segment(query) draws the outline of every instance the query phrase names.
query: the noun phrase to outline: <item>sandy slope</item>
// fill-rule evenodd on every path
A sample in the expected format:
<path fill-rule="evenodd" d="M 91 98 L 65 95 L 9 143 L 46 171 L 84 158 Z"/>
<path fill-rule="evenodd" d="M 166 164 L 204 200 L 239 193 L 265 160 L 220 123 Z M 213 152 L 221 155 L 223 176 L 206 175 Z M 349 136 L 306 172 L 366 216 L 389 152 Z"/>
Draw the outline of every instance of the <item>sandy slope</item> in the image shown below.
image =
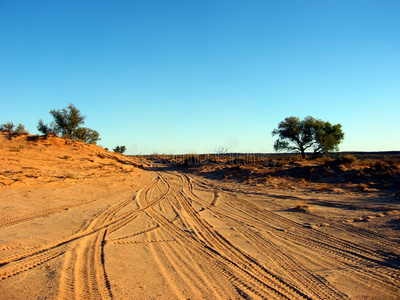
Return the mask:
<path fill-rule="evenodd" d="M 55 138 L 33 141 L 20 137 L 9 140 L 2 134 L 0 147 L 0 299 L 282 299 L 398 299 L 400 286 L 399 208 L 397 203 L 383 203 L 378 194 L 362 195 L 349 195 L 338 192 L 317 193 L 299 189 L 283 190 L 206 179 L 168 168 L 141 170 L 135 160 L 107 152 L 99 147 Z M 309 204 L 310 213 L 290 210 L 300 202 Z"/>

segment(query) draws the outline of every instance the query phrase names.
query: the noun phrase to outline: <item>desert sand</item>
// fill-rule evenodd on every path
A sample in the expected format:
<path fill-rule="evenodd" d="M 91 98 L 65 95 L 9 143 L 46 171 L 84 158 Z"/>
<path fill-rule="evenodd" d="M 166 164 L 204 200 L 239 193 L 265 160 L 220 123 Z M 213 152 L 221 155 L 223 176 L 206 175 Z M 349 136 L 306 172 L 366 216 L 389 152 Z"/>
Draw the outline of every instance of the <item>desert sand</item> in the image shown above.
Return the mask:
<path fill-rule="evenodd" d="M 220 180 L 194 173 L 175 166 L 146 163 L 135 158 L 109 152 L 100 147 L 54 137 L 19 136 L 10 139 L 4 134 L 0 134 L 0 299 L 347 299 L 400 299 L 400 232 L 400 203 L 376 190 L 365 193 L 350 192 L 340 188 L 319 190 L 295 185 L 250 184 L 232 180 Z"/>

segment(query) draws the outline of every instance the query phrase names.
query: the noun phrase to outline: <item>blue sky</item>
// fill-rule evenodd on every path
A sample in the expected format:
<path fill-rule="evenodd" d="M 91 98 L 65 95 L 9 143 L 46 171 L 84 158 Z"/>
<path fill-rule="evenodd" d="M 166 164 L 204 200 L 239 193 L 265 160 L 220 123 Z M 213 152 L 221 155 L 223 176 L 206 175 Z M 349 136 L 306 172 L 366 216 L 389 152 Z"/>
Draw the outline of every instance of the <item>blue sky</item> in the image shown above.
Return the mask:
<path fill-rule="evenodd" d="M 342 125 L 346 137 L 339 150 L 379 151 L 400 149 L 400 1 L 339 0 L 335 1 L 266 1 L 190 1 L 68 0 L 36 1 L 0 0 L 0 123 L 11 121 L 24 124 L 31 133 L 38 133 L 36 127 L 39 118 L 51 122 L 50 109 L 62 109 L 72 102 L 87 117 L 85 125 L 98 131 L 101 137 L 100 145 L 111 148 L 126 144 L 129 154 L 166 153 L 213 153 L 217 147 L 233 141 L 232 152 L 272 152 L 274 139 L 270 133 L 286 116 L 304 117 L 308 115 Z"/>

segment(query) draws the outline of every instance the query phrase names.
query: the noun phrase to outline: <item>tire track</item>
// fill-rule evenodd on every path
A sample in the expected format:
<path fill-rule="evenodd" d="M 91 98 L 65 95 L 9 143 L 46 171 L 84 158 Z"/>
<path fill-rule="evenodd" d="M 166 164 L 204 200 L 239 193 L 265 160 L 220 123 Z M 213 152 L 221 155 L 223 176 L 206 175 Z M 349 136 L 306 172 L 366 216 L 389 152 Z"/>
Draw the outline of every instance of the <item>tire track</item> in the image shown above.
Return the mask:
<path fill-rule="evenodd" d="M 299 295 L 293 291 L 287 291 L 285 290 L 282 292 L 279 286 L 282 282 L 277 278 L 272 277 L 273 283 L 269 282 L 267 284 L 255 277 L 251 274 L 241 267 L 241 265 L 220 254 L 213 249 L 208 247 L 195 239 L 189 234 L 183 231 L 172 224 L 162 216 L 152 209 L 151 208 L 147 211 L 157 222 L 171 234 L 184 246 L 191 250 L 198 257 L 210 265 L 211 268 L 219 272 L 227 278 L 232 284 L 237 289 L 245 291 L 247 295 L 251 295 L 256 298 L 281 299 L 290 299 L 307 298 L 305 297 L 299 297 Z"/>
<path fill-rule="evenodd" d="M 67 300 L 74 299 L 113 299 L 104 264 L 104 240 L 106 233 L 106 228 L 94 234 L 79 240 L 69 251 L 68 255 L 66 255 L 60 280 L 58 299 L 63 299 Z"/>
<path fill-rule="evenodd" d="M 184 213 L 188 214 L 189 218 L 188 222 L 193 226 L 198 239 L 171 223 L 163 216 L 150 206 L 146 211 L 160 226 L 168 231 L 170 235 L 174 236 L 181 244 L 195 252 L 197 256 L 209 263 L 215 269 L 221 272 L 240 292 L 257 298 L 292 299 L 309 298 L 302 293 L 291 286 L 285 283 L 277 276 L 268 271 L 248 256 L 237 249 L 214 231 L 210 225 L 196 215 L 192 206 L 190 205 L 185 197 L 184 192 L 174 189 L 173 194 L 181 205 Z M 147 200 L 141 200 L 145 203 Z M 162 177 L 160 173 L 158 177 Z"/>
<path fill-rule="evenodd" d="M 303 292 L 313 299 L 345 299 L 347 296 L 337 290 L 327 282 L 315 276 L 307 269 L 290 257 L 282 252 L 273 242 L 262 237 L 257 233 L 247 228 L 248 227 L 236 220 L 221 216 L 221 214 L 217 214 L 224 222 L 237 230 L 245 237 L 260 251 L 266 254 L 270 259 L 274 261 L 276 265 L 292 279 Z"/>
<path fill-rule="evenodd" d="M 138 214 L 138 210 L 132 210 L 127 213 L 117 215 L 122 209 L 134 201 L 131 197 L 107 208 L 102 212 L 98 214 L 90 221 L 83 225 L 79 231 L 72 235 L 61 240 L 20 253 L 5 257 L 0 259 L 0 280 L 6 279 L 33 268 L 65 253 L 65 259 L 61 275 L 59 287 L 59 299 L 111 299 L 112 295 L 104 264 L 104 252 L 105 238 L 108 231 L 114 231 L 124 226 L 135 218 Z M 43 211 L 45 212 L 39 216 L 59 211 L 56 209 Z M 30 219 L 38 217 L 38 214 L 31 214 Z M 20 221 L 28 220 L 29 218 L 21 218 Z M 87 203 L 95 201 L 95 200 L 83 201 Z"/>
<path fill-rule="evenodd" d="M 155 243 L 172 242 L 176 242 L 176 240 L 174 239 L 162 239 L 160 240 L 152 240 L 134 241 L 122 241 L 110 240 L 105 243 L 109 244 L 107 243 L 116 244 L 135 244 L 148 243 L 146 244 Z"/>
<path fill-rule="evenodd" d="M 257 233 L 249 229 L 242 223 L 238 221 L 236 215 L 230 214 L 230 217 L 223 214 L 220 209 L 215 209 L 210 206 L 210 210 L 214 212 L 220 219 L 230 226 L 236 229 L 245 237 L 257 248 L 262 252 L 267 254 L 269 258 L 273 260 L 277 265 L 281 269 L 290 277 L 294 280 L 302 291 L 304 293 L 313 299 L 342 299 L 347 297 L 344 294 L 338 291 L 327 283 L 312 275 L 310 271 L 309 271 L 279 250 L 272 242 L 263 238 Z M 192 185 L 187 184 L 187 186 L 190 196 L 194 197 L 200 200 L 192 191 Z M 190 182 L 190 178 L 185 175 L 186 182 Z"/>
<path fill-rule="evenodd" d="M 345 232 L 349 232 L 353 234 L 362 238 L 368 239 L 374 242 L 382 245 L 388 248 L 395 253 L 399 253 L 400 246 L 400 242 L 391 240 L 376 232 L 371 231 L 367 229 L 360 229 L 350 224 L 340 223 L 335 222 L 329 225 L 334 228 Z M 199 179 L 189 178 L 198 186 L 206 190 L 216 190 L 216 187 L 212 184 L 210 184 L 205 181 Z M 236 190 L 225 188 L 224 187 L 223 191 L 232 196 L 235 197 L 237 196 L 233 193 L 239 193 L 248 194 L 241 190 Z M 383 206 L 365 205 L 360 208 L 369 209 L 374 209 L 381 210 Z M 265 195 L 268 197 L 273 197 L 273 194 L 266 193 L 250 192 L 251 194 L 260 195 Z M 314 215 L 311 216 L 317 219 L 322 223 L 327 222 L 324 218 Z M 275 205 L 282 206 L 275 202 L 274 202 L 272 203 Z M 300 198 L 296 200 L 303 200 Z M 357 207 L 361 207 L 358 204 Z"/>
<path fill-rule="evenodd" d="M 370 279 L 385 285 L 396 294 L 396 290 L 400 288 L 400 283 L 391 279 L 399 276 L 400 271 L 396 268 L 384 262 L 387 257 L 375 251 L 332 236 L 314 229 L 307 228 L 278 215 L 264 210 L 261 212 L 268 215 L 264 219 L 278 221 L 274 224 L 281 222 L 285 225 L 291 225 L 292 229 L 283 231 L 275 229 L 273 234 L 296 244 L 314 251 L 317 249 L 328 258 L 334 256 L 340 259 L 335 262 L 348 269 L 350 267 L 351 271 L 363 275 L 359 278 L 364 278 L 364 283 L 368 284 Z M 267 221 L 263 223 L 267 226 Z M 381 269 L 378 273 L 377 269 Z M 385 271 L 381 272 L 383 268 Z"/>
<path fill-rule="evenodd" d="M 21 262 L 11 263 L 0 269 L 0 281 L 14 276 L 38 266 L 44 263 L 61 255 L 65 252 L 65 247 L 61 247 L 63 248 L 52 249 L 46 252 L 40 253 Z"/>
<path fill-rule="evenodd" d="M 186 248 L 182 248 L 186 255 L 181 255 L 182 251 L 181 248 L 177 249 L 177 244 L 159 244 L 154 246 L 160 251 L 155 251 L 154 255 L 165 257 L 157 259 L 162 262 L 163 265 L 167 265 L 175 270 L 173 273 L 176 278 L 176 280 L 185 282 L 185 290 L 189 289 L 196 295 L 203 295 L 204 298 L 223 299 L 231 298 L 233 289 L 220 288 L 216 285 L 214 285 L 209 281 L 208 277 L 199 266 L 197 261 L 190 252 L 188 252 Z M 160 230 L 152 233 L 152 236 L 161 239 L 166 239 L 171 236 L 164 230 Z M 220 279 L 218 277 L 218 283 L 220 283 Z M 184 298 L 190 297 L 190 294 Z M 171 272 L 168 272 L 170 277 Z M 239 295 L 235 294 L 236 298 Z"/>
<path fill-rule="evenodd" d="M 234 220 L 241 220 L 251 224 L 260 229 L 265 230 L 269 233 L 307 248 L 314 251 L 317 249 L 327 257 L 332 260 L 332 255 L 341 260 L 335 262 L 347 269 L 350 267 L 351 272 L 359 274 L 364 283 L 368 284 L 370 279 L 386 286 L 392 291 L 392 295 L 398 295 L 397 291 L 400 287 L 400 283 L 393 280 L 393 278 L 399 278 L 400 272 L 398 269 L 384 262 L 387 256 L 378 252 L 333 236 L 313 229 L 306 228 L 299 224 L 281 216 L 259 208 L 255 205 L 245 200 L 234 197 L 228 205 L 246 215 L 246 219 L 241 218 L 236 214 L 232 216 Z M 227 211 L 213 207 L 208 208 L 220 216 L 221 211 L 228 216 Z M 279 228 L 291 228 L 291 230 L 283 230 Z M 257 222 L 251 222 L 251 220 L 257 220 Z M 191 194 L 195 197 L 198 196 Z"/>
<path fill-rule="evenodd" d="M 155 226 L 154 226 L 138 231 L 135 232 L 130 234 L 126 235 L 111 239 L 107 240 L 107 242 L 115 242 L 120 240 L 125 239 L 136 236 L 152 231 L 160 227 L 159 226 L 158 224 Z"/>
<path fill-rule="evenodd" d="M 231 198 L 231 202 L 226 204 L 248 216 L 248 221 L 257 220 L 264 228 L 262 229 L 268 229 L 274 232 L 294 235 L 297 234 L 300 238 L 305 236 L 311 242 L 316 242 L 320 243 L 321 241 L 329 247 L 337 251 L 351 255 L 355 255 L 360 258 L 363 258 L 369 262 L 371 261 L 380 262 L 379 259 L 383 259 L 387 257 L 375 251 L 357 244 L 355 244 L 345 240 L 337 238 L 332 235 L 313 229 L 307 228 L 300 224 L 267 210 L 261 209 L 257 206 L 245 200 L 238 198 Z M 291 230 L 282 230 L 282 228 L 291 228 Z M 241 207 L 239 208 L 236 204 L 237 204 Z"/>
<path fill-rule="evenodd" d="M 102 198 L 98 197 L 91 199 L 77 202 L 72 204 L 59 206 L 59 207 L 52 208 L 37 212 L 21 216 L 13 217 L 1 220 L 0 221 L 0 229 L 3 228 L 15 225 L 32 220 L 49 216 L 53 214 L 59 213 L 70 209 L 76 207 L 92 203 Z M 129 191 L 129 189 L 125 189 L 120 192 L 125 192 Z"/>
<path fill-rule="evenodd" d="M 105 268 L 104 255 L 104 247 L 106 243 L 106 238 L 107 232 L 111 233 L 121 228 L 134 220 L 142 209 L 135 209 L 116 216 L 120 211 L 128 205 L 134 202 L 138 202 L 139 196 L 143 191 L 146 193 L 153 187 L 159 185 L 159 180 L 155 180 L 148 186 L 139 190 L 134 198 L 123 200 L 108 208 L 92 220 L 84 231 L 89 231 L 93 234 L 84 237 L 76 242 L 70 249 L 63 266 L 62 276 L 59 287 L 59 299 L 112 299 L 112 293 Z M 124 241 L 116 241 L 116 243 L 124 244 Z M 140 232 L 135 235 L 143 233 L 144 232 Z"/>
<path fill-rule="evenodd" d="M 117 217 L 117 213 L 135 200 L 136 198 L 123 200 L 108 208 L 92 220 L 84 231 L 89 231 L 93 233 L 78 240 L 70 248 L 65 258 L 60 280 L 58 298 L 67 300 L 74 299 L 112 299 L 112 294 L 110 285 L 105 268 L 104 255 L 104 249 L 107 231 L 112 232 L 121 228 L 136 218 L 138 214 L 138 210 L 132 210 Z M 141 190 L 137 192 L 140 194 Z"/>
<path fill-rule="evenodd" d="M 219 197 L 219 193 L 216 191 L 214 191 L 213 194 L 213 198 L 210 204 L 209 203 L 209 207 L 215 206 Z"/>

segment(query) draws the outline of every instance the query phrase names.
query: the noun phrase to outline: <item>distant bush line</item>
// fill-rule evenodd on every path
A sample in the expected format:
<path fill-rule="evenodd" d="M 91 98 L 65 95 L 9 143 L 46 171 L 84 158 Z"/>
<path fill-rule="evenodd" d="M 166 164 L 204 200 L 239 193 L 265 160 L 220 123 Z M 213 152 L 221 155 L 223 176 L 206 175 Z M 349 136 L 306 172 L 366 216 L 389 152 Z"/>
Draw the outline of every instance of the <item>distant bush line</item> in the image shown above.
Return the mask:
<path fill-rule="evenodd" d="M 135 157 L 139 159 L 152 161 L 156 163 L 186 167 L 192 167 L 210 164 L 247 165 L 273 166 L 281 166 L 290 163 L 298 163 L 303 161 L 310 160 L 310 158 L 304 158 L 300 155 L 291 153 L 255 153 L 251 154 L 235 153 L 229 153 L 225 154 L 179 154 L 181 155 L 165 154 L 137 155 Z M 398 152 L 352 152 L 334 153 L 315 159 L 316 162 L 324 163 L 334 165 L 354 164 L 361 160 L 363 164 L 368 164 L 372 166 L 380 161 L 389 164 L 400 161 L 400 151 Z"/>

